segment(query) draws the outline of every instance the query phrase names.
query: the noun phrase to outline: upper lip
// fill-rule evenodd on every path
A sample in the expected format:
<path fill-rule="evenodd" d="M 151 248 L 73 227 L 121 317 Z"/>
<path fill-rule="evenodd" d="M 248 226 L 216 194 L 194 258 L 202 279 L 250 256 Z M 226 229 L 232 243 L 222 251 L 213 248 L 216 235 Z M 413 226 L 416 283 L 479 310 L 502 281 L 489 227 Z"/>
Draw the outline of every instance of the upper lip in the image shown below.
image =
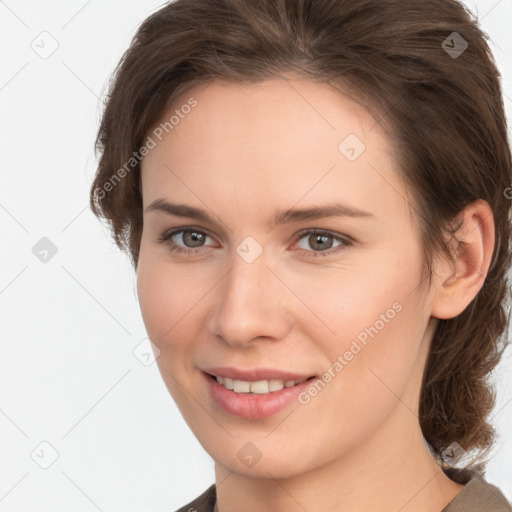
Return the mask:
<path fill-rule="evenodd" d="M 236 380 L 253 382 L 255 381 L 276 379 L 286 381 L 292 380 L 300 382 L 315 375 L 309 374 L 303 374 L 295 373 L 269 368 L 258 368 L 246 369 L 230 367 L 216 367 L 214 368 L 207 368 L 203 369 L 204 372 L 217 377 L 226 377 Z"/>

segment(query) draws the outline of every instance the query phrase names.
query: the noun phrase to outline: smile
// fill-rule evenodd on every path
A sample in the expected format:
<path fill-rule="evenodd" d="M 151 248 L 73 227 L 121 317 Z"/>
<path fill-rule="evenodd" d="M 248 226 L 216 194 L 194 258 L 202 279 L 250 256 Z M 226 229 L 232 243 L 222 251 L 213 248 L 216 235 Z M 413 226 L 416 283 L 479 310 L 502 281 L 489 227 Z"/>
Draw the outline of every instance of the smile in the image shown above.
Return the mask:
<path fill-rule="evenodd" d="M 279 391 L 284 388 L 292 387 L 306 380 L 305 378 L 301 381 L 273 379 L 268 380 L 248 381 L 236 380 L 231 378 L 218 376 L 216 377 L 217 382 L 225 388 L 233 391 L 236 393 L 243 393 L 266 394 Z"/>
<path fill-rule="evenodd" d="M 293 404 L 297 404 L 297 396 L 308 388 L 317 377 L 303 378 L 299 381 L 290 379 L 272 379 L 252 381 L 245 381 L 231 378 L 211 375 L 203 371 L 202 374 L 206 382 L 207 390 L 213 405 L 220 408 L 224 413 L 248 420 L 255 420 L 269 417 L 285 409 Z"/>

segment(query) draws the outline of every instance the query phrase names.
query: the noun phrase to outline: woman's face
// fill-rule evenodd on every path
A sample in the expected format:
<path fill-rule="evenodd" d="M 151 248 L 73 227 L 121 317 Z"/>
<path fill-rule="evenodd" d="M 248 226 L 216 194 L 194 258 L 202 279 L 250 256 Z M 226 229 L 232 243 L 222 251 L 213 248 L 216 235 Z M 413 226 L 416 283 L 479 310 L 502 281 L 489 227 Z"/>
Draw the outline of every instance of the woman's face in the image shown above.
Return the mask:
<path fill-rule="evenodd" d="M 301 473 L 338 459 L 364 453 L 374 456 L 396 445 L 417 421 L 417 402 L 431 331 L 429 324 L 431 297 L 423 287 L 421 249 L 411 210 L 392 158 L 393 146 L 375 120 L 362 107 L 330 89 L 310 82 L 274 80 L 250 86 L 221 81 L 196 87 L 181 95 L 162 119 L 168 133 L 160 127 L 148 134 L 155 143 L 142 163 L 144 222 L 138 268 L 138 295 L 148 336 L 160 351 L 157 362 L 164 381 L 189 426 L 207 452 L 226 469 L 246 475 L 281 478 Z M 229 369 L 244 371 L 266 369 L 268 373 L 230 374 L 242 381 L 273 380 L 253 386 L 226 380 L 227 390 L 204 372 L 230 375 Z M 316 377 L 302 384 L 276 390 L 294 375 L 296 380 Z M 333 211 L 314 214 L 313 209 L 333 207 Z"/>

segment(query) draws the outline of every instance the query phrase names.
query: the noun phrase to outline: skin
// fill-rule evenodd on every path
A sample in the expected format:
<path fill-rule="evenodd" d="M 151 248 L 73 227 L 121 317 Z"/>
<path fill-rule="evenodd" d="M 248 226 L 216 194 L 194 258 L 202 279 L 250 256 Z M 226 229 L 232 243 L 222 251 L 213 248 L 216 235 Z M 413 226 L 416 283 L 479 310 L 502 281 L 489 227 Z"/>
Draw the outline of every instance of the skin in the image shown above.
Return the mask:
<path fill-rule="evenodd" d="M 462 312 L 484 283 L 494 244 L 493 216 L 487 203 L 479 200 L 463 212 L 464 224 L 457 236 L 462 243 L 455 266 L 437 257 L 432 287 L 422 272 L 423 255 L 413 218 L 414 208 L 398 178 L 391 140 L 365 108 L 327 87 L 305 81 L 275 79 L 250 86 L 217 80 L 207 86 L 199 85 L 177 97 L 162 121 L 193 96 L 199 103 L 147 155 L 142 164 L 143 208 L 160 198 L 205 209 L 214 217 L 214 223 L 145 210 L 137 279 L 138 296 L 148 336 L 159 349 L 158 366 L 167 387 L 193 433 L 215 462 L 218 512 L 270 510 L 276 512 L 339 511 L 440 512 L 463 487 L 447 478 L 428 453 L 418 421 L 420 385 L 431 338 L 439 318 L 451 318 Z M 272 367 L 320 376 L 366 327 L 373 325 L 396 301 L 403 307 L 306 406 L 297 402 L 267 419 L 247 420 L 227 414 L 214 403 L 198 369 L 215 366 Z M 277 210 L 318 206 L 336 200 L 371 213 L 373 217 L 325 217 L 269 227 L 269 220 Z M 337 148 L 346 135 L 355 133 L 367 148 L 355 161 L 349 161 Z M 333 235 L 354 240 L 348 247 L 329 236 L 327 249 L 318 248 L 313 237 L 300 232 L 312 228 L 329 231 Z M 250 264 L 237 254 L 236 247 L 250 235 L 264 251 Z M 165 244 L 157 239 L 171 228 L 205 232 L 202 245 L 179 233 Z M 248 442 L 256 446 L 262 457 L 250 468 L 236 454 Z M 171 251 L 171 243 L 196 251 L 195 255 Z"/>

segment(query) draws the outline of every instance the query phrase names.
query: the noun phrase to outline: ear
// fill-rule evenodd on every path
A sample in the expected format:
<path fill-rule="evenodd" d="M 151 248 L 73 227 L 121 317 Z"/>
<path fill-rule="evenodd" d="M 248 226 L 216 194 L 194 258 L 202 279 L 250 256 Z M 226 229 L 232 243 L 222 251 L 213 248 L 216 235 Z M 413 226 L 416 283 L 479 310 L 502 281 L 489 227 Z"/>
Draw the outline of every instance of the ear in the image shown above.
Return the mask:
<path fill-rule="evenodd" d="M 462 224 L 454 235 L 450 237 L 449 245 L 455 258 L 454 264 L 445 258 L 437 257 L 434 262 L 434 293 L 431 305 L 432 309 L 431 316 L 440 319 L 449 319 L 457 316 L 464 311 L 483 286 L 490 264 L 494 248 L 495 238 L 494 216 L 489 205 L 486 201 L 479 199 L 466 207 L 460 214 L 458 218 Z"/>

